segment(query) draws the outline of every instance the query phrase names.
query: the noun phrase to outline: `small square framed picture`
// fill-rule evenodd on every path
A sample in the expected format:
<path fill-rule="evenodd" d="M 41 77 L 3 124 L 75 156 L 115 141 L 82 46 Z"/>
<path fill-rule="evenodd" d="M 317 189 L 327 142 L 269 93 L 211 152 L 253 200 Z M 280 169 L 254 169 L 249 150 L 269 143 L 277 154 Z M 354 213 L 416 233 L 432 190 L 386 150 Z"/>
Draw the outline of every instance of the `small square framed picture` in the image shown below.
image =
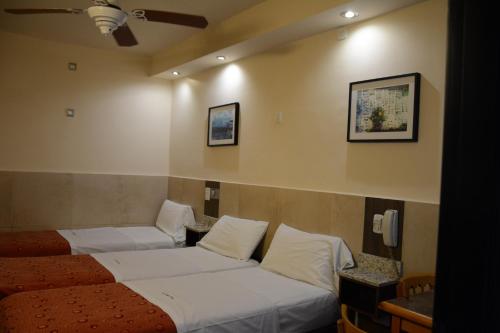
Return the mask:
<path fill-rule="evenodd" d="M 350 83 L 347 142 L 413 142 L 418 141 L 419 108 L 420 88 L 420 73 L 415 73 L 381 78 Z"/>
<path fill-rule="evenodd" d="M 207 145 L 211 147 L 214 146 L 221 146 L 238 145 L 239 113 L 239 103 L 234 103 L 217 106 L 209 108 L 208 121 L 208 130 Z"/>

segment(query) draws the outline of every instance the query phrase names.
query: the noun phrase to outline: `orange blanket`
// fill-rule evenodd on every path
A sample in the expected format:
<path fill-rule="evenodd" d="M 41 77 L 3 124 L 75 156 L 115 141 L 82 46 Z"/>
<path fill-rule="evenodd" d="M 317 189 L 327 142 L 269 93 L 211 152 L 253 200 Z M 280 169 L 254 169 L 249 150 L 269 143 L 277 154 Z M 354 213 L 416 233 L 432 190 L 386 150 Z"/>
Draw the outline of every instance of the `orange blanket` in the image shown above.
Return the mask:
<path fill-rule="evenodd" d="M 126 332 L 145 333 L 176 333 L 176 327 L 169 315 L 156 306 L 122 284 L 117 283 L 89 286 L 83 286 L 19 293 L 8 297 L 0 301 L 0 333 L 27 333 L 32 332 L 47 333 L 51 332 L 66 333 L 122 333 Z"/>
<path fill-rule="evenodd" d="M 4 232 L 0 233 L 0 257 L 32 257 L 71 254 L 71 249 L 69 244 L 65 238 L 60 235 L 57 231 L 29 231 L 27 232 Z"/>
<path fill-rule="evenodd" d="M 72 286 L 98 284 L 115 282 L 113 275 L 102 265 L 89 255 L 66 255 L 64 256 L 38 257 L 16 258 L 0 258 L 0 299 L 7 296 L 18 292 L 25 291 L 58 288 Z"/>

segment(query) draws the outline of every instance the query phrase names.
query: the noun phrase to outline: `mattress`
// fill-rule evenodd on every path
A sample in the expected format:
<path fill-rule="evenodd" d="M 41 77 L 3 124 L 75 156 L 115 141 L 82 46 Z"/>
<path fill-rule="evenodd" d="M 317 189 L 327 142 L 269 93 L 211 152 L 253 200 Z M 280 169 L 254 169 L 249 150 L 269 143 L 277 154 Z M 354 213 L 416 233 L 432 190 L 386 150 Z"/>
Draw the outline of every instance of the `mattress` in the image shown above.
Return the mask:
<path fill-rule="evenodd" d="M 81 229 L 58 230 L 58 233 L 66 239 L 70 245 L 71 249 L 71 254 L 81 254 L 118 251 L 151 249 L 164 248 L 171 248 L 175 247 L 175 243 L 172 238 L 155 227 L 152 226 L 148 227 L 124 227 L 120 228 L 108 227 Z"/>
<path fill-rule="evenodd" d="M 240 332 L 306 332 L 332 324 L 338 316 L 337 294 L 311 285 L 264 270 L 259 267 L 212 273 L 206 273 L 162 279 L 129 281 L 124 284 L 167 313 L 175 323 L 178 333 L 193 332 Z"/>
<path fill-rule="evenodd" d="M 190 247 L 186 248 L 149 250 L 141 251 L 129 251 L 106 253 L 98 253 L 90 254 L 93 258 L 113 274 L 116 282 L 141 279 L 152 279 L 162 277 L 171 277 L 183 275 L 193 274 L 201 272 L 211 272 L 229 270 L 257 266 L 257 262 L 253 260 L 247 261 L 243 261 L 223 256 L 209 250 L 204 249 L 200 247 Z"/>

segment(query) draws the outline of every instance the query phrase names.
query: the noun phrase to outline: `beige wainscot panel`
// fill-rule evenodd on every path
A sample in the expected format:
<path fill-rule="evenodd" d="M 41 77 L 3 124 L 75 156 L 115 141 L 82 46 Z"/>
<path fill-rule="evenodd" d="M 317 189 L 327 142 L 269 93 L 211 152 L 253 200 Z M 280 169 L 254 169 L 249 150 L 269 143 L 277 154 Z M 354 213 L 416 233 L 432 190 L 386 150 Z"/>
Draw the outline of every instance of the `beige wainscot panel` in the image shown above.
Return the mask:
<path fill-rule="evenodd" d="M 280 189 L 278 192 L 278 205 L 280 223 L 284 223 L 298 229 L 310 232 L 328 234 L 332 217 L 331 200 L 332 194 L 326 193 L 299 190 L 285 189 Z"/>
<path fill-rule="evenodd" d="M 221 183 L 220 186 L 219 214 L 220 217 L 224 215 L 235 216 L 239 216 L 239 189 L 240 185 L 231 183 Z"/>
<path fill-rule="evenodd" d="M 74 197 L 72 214 L 74 227 L 78 227 L 87 226 L 92 227 L 116 225 L 120 223 L 121 216 L 119 206 L 119 198 L 122 194 L 120 183 L 120 177 L 115 175 L 92 175 L 85 174 L 81 175 L 74 175 Z"/>
<path fill-rule="evenodd" d="M 122 218 L 120 222 L 121 225 L 127 224 L 132 225 L 155 225 L 159 211 L 163 202 L 167 197 L 168 176 L 120 176 L 120 182 L 123 192 L 120 199 L 121 214 Z"/>
<path fill-rule="evenodd" d="M 170 200 L 181 203 L 182 199 L 183 183 L 183 178 L 172 177 L 168 177 L 168 190 L 167 196 Z"/>
<path fill-rule="evenodd" d="M 13 230 L 29 230 L 52 229 L 67 227 L 71 227 L 72 211 L 73 189 L 73 177 L 69 174 L 41 173 L 27 173 L 22 172 L 14 174 L 12 198 L 13 220 Z"/>
<path fill-rule="evenodd" d="M 405 202 L 405 217 L 403 233 L 403 247 L 402 251 L 403 261 L 403 271 L 405 276 L 426 273 L 434 273 L 435 269 L 437 253 L 437 243 L 439 212 L 439 206 L 434 204 L 419 203 L 411 202 Z"/>
<path fill-rule="evenodd" d="M 155 176 L 104 175 L 74 175 L 73 227 L 105 226 L 127 226 L 150 225 L 154 224 L 162 202 L 166 199 L 167 191 L 167 177 Z"/>
<path fill-rule="evenodd" d="M 196 221 L 202 221 L 204 213 L 204 195 L 205 181 L 196 179 L 181 178 L 173 177 L 169 177 L 168 184 L 168 199 L 180 203 L 184 204 L 189 205 L 193 208 L 195 216 Z"/>
<path fill-rule="evenodd" d="M 330 226 L 329 233 L 343 238 L 350 249 L 353 253 L 358 253 L 362 251 L 364 223 L 365 197 L 339 194 L 332 194 L 332 202 L 333 220 Z"/>

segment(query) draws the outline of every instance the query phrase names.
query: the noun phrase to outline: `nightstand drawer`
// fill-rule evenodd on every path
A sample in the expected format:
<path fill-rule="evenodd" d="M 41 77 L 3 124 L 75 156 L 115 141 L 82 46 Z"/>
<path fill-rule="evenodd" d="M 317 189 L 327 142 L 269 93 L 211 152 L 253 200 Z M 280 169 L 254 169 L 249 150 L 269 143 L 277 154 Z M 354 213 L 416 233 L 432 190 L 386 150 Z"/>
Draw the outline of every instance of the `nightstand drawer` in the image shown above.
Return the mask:
<path fill-rule="evenodd" d="M 210 228 L 208 228 L 187 227 L 186 228 L 186 247 L 188 247 L 195 246 L 197 242 L 201 240 L 208 232 Z"/>
<path fill-rule="evenodd" d="M 379 302 L 393 298 L 396 296 L 396 284 L 392 284 L 383 286 L 374 286 L 355 280 L 343 277 L 340 278 L 340 302 L 347 305 L 354 310 L 368 315 L 374 317 L 378 316 L 378 306 Z"/>

